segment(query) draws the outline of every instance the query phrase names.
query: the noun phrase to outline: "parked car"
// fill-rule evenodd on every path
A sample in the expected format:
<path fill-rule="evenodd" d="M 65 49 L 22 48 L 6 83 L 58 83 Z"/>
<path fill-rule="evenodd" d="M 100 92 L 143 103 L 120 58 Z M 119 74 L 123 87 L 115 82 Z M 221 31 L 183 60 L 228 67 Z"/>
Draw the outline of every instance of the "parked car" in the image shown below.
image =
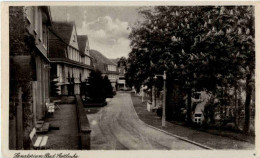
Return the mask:
<path fill-rule="evenodd" d="M 193 116 L 193 122 L 198 124 L 202 124 L 203 119 L 204 121 L 204 116 L 202 112 L 195 112 Z"/>
<path fill-rule="evenodd" d="M 203 113 L 204 109 L 208 102 L 209 96 L 206 91 L 202 91 L 200 92 L 195 92 L 193 93 L 192 102 L 193 109 L 192 120 L 193 122 L 198 124 L 202 124 L 202 123 L 204 120 L 204 115 Z"/>

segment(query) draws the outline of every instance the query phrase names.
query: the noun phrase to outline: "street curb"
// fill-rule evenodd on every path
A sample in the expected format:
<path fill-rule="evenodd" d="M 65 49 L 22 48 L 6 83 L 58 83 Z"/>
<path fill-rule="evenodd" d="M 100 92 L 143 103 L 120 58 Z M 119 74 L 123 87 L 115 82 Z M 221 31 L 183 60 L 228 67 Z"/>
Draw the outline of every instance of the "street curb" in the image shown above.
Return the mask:
<path fill-rule="evenodd" d="M 205 149 L 211 150 L 215 150 L 215 149 L 204 145 L 193 141 L 182 137 L 168 132 L 163 130 L 150 125 L 141 120 L 138 115 L 133 105 L 133 103 L 132 99 L 131 94 L 129 94 L 131 99 L 131 104 L 134 111 L 137 117 L 140 121 L 142 123 L 149 127 L 164 133 L 168 135 L 172 136 L 184 141 L 188 142 L 192 144 L 194 144 L 201 147 Z"/>

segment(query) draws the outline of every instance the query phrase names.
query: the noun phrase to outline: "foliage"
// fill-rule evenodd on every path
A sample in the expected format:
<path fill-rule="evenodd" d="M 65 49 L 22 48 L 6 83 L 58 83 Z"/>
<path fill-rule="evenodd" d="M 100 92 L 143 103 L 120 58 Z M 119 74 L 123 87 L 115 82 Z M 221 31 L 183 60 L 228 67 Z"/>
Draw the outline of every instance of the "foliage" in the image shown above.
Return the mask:
<path fill-rule="evenodd" d="M 113 96 L 114 92 L 113 94 L 113 88 L 109 79 L 108 80 L 108 76 L 104 76 L 103 81 L 104 94 L 106 97 L 110 97 Z"/>
<path fill-rule="evenodd" d="M 247 95 L 245 105 L 246 116 L 250 115 L 248 108 L 250 104 L 252 93 L 252 89 L 254 82 L 254 63 L 255 59 L 254 24 L 254 14 L 252 6 L 159 6 L 140 9 L 140 14 L 144 16 L 144 21 L 140 21 L 133 27 L 129 38 L 131 41 L 131 51 L 128 58 L 127 67 L 126 79 L 128 83 L 134 85 L 138 90 L 144 82 L 151 84 L 154 75 L 159 74 L 166 70 L 168 76 L 173 77 L 170 79 L 179 79 L 178 83 L 180 87 L 194 88 L 198 90 L 203 89 L 210 92 L 217 97 L 217 91 L 222 87 L 228 87 L 230 88 L 238 86 L 238 80 L 246 80 L 246 89 Z M 247 118 L 245 125 L 249 123 Z"/>
<path fill-rule="evenodd" d="M 113 89 L 111 84 L 107 76 L 106 75 L 103 79 L 101 72 L 97 70 L 98 71 L 92 71 L 88 79 L 89 86 L 88 87 L 88 93 L 90 98 L 93 98 L 98 100 L 102 100 L 109 96 L 112 96 L 113 94 Z"/>
<path fill-rule="evenodd" d="M 89 91 L 89 96 L 92 98 L 103 98 L 104 96 L 104 94 L 102 90 L 103 88 L 103 79 L 100 71 L 92 71 L 90 74 L 89 79 L 88 77 L 89 83 L 88 89 Z"/>
<path fill-rule="evenodd" d="M 122 66 L 126 67 L 127 63 L 127 59 L 125 57 L 121 57 L 117 63 L 117 65 L 118 67 Z"/>

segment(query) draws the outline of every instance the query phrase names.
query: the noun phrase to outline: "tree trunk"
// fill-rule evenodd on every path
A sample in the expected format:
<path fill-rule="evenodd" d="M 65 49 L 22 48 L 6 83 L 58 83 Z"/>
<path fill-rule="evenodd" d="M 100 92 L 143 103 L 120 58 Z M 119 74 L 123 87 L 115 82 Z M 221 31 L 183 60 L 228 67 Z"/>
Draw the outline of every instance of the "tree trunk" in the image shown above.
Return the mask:
<path fill-rule="evenodd" d="M 248 74 L 246 78 L 246 94 L 245 109 L 245 118 L 244 127 L 243 129 L 244 133 L 248 134 L 250 129 L 250 105 L 252 92 L 252 88 L 250 84 L 251 79 L 252 75 L 250 74 Z"/>
<path fill-rule="evenodd" d="M 237 82 L 234 89 L 235 90 L 234 95 L 235 93 L 235 101 L 234 99 L 235 105 L 235 128 L 238 129 L 239 129 L 239 114 L 238 105 L 237 92 L 238 87 L 237 89 L 238 86 L 237 85 Z"/>
<path fill-rule="evenodd" d="M 187 114 L 187 123 L 190 124 L 191 124 L 192 120 L 191 119 L 191 110 L 192 102 L 191 98 L 192 100 L 191 95 L 191 88 L 188 88 L 188 101 Z"/>

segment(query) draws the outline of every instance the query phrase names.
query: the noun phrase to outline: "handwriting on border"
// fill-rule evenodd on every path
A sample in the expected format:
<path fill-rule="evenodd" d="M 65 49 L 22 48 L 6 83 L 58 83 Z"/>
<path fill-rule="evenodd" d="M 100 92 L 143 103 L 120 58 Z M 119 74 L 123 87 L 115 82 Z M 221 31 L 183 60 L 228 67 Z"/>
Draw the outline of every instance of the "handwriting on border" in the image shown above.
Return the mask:
<path fill-rule="evenodd" d="M 15 153 L 13 157 L 14 158 L 78 158 L 79 156 L 75 153 L 74 155 L 69 153 L 65 154 L 63 153 L 53 154 L 49 153 L 41 154 L 27 154 Z"/>

